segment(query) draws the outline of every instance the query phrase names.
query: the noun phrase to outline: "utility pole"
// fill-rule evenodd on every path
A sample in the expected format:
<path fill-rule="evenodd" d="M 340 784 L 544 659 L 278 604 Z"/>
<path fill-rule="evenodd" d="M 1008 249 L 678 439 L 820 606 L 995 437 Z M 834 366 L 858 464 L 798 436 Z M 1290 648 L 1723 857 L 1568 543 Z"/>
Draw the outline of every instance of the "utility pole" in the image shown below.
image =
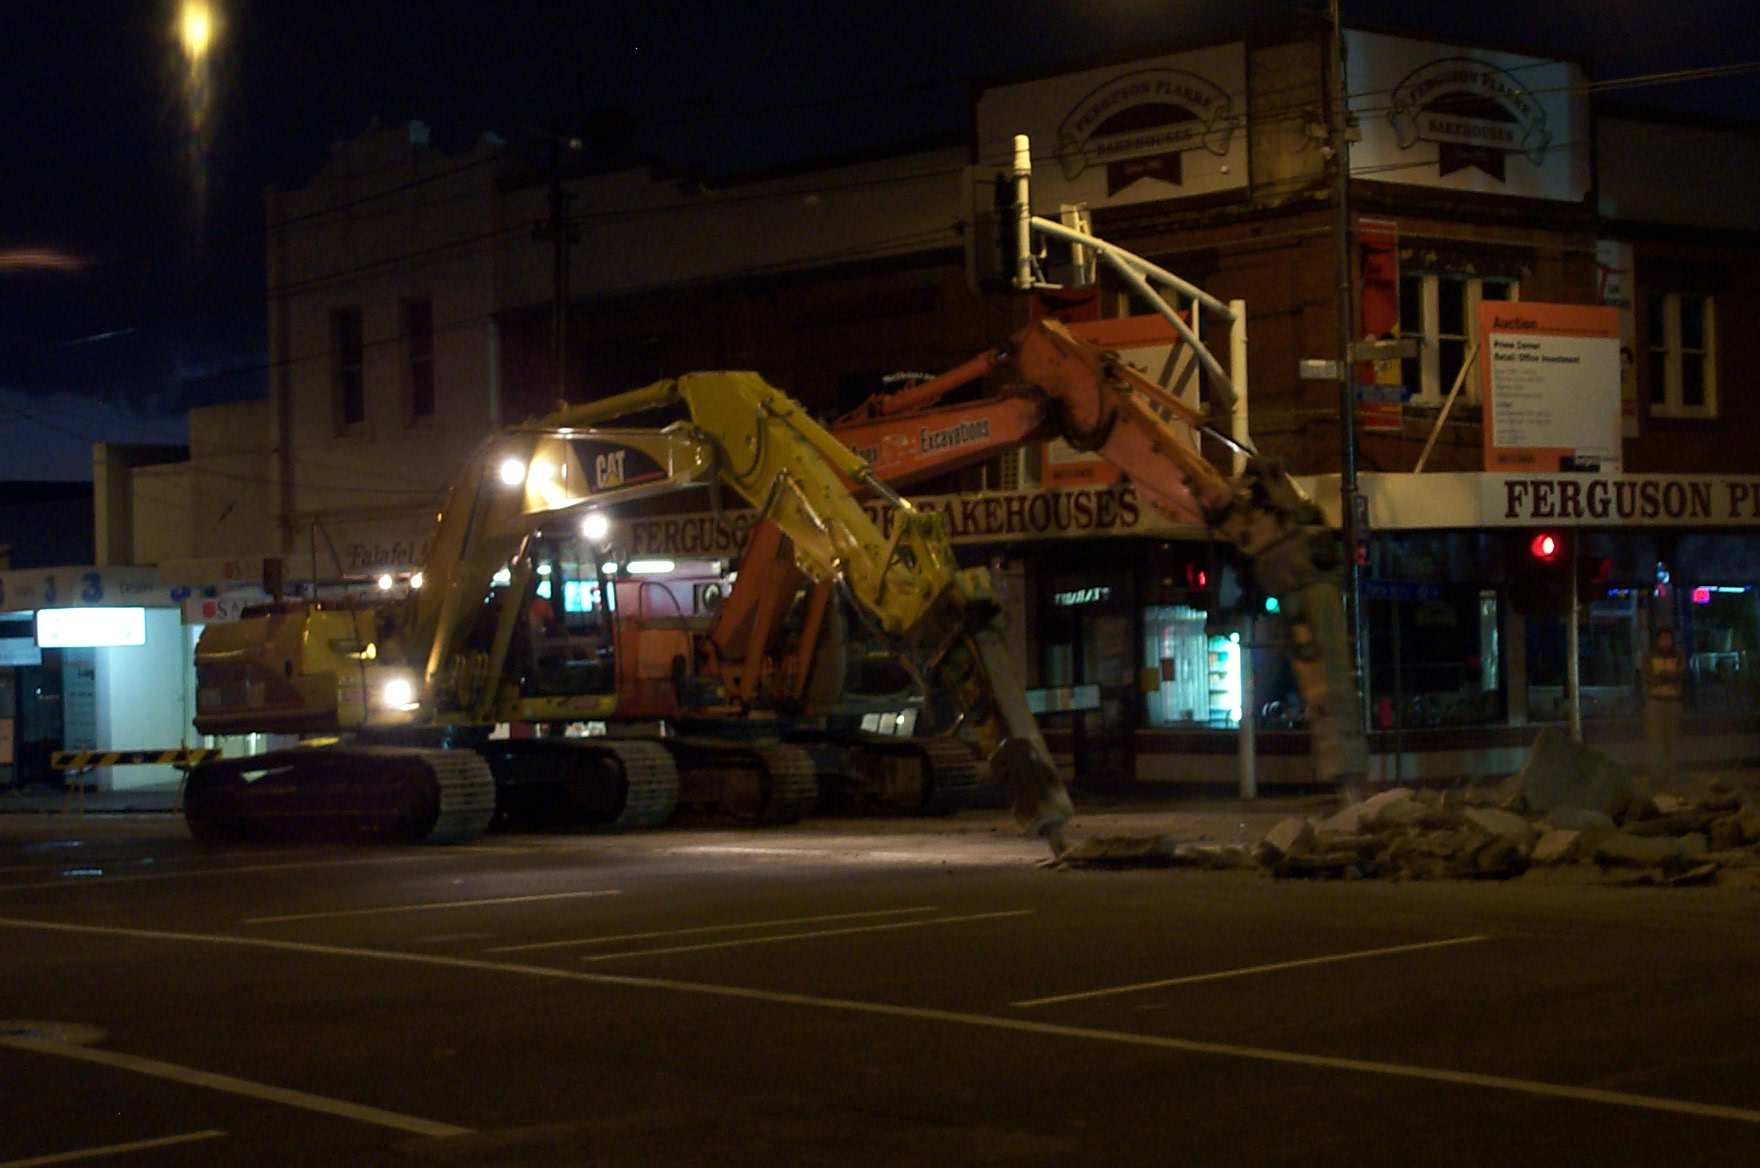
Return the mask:
<path fill-rule="evenodd" d="M 553 295 L 551 336 L 555 374 L 556 403 L 559 408 L 567 404 L 567 315 L 570 284 L 570 248 L 582 238 L 580 228 L 568 214 L 572 196 L 563 187 L 561 169 L 562 150 L 565 144 L 573 151 L 581 148 L 580 139 L 564 139 L 558 129 L 551 132 L 549 203 L 549 216 L 534 225 L 532 236 L 535 241 L 553 243 Z"/>
<path fill-rule="evenodd" d="M 1365 660 L 1361 597 L 1362 568 L 1358 561 L 1359 542 L 1366 533 L 1359 530 L 1357 510 L 1357 486 L 1353 370 L 1350 359 L 1354 330 L 1354 290 L 1350 195 L 1350 128 L 1345 50 L 1342 33 L 1341 0 L 1330 0 L 1331 118 L 1329 140 L 1334 177 L 1337 254 L 1337 288 L 1338 407 L 1341 430 L 1341 529 L 1347 563 L 1347 582 L 1345 590 L 1346 623 L 1351 635 L 1353 666 L 1359 680 L 1358 691 L 1362 695 Z M 1360 700 L 1357 718 L 1366 726 L 1365 704 Z"/>

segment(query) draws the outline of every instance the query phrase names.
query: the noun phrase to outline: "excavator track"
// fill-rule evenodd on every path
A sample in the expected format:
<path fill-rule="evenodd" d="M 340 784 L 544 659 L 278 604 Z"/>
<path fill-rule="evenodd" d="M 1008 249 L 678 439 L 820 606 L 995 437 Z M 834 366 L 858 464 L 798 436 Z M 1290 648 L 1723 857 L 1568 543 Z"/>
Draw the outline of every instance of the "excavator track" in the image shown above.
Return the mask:
<path fill-rule="evenodd" d="M 655 742 L 606 740 L 603 744 L 616 754 L 622 765 L 625 783 L 624 805 L 611 826 L 619 828 L 641 828 L 659 826 L 671 818 L 679 802 L 680 780 L 672 755 L 661 745 Z"/>
<path fill-rule="evenodd" d="M 362 843 L 464 843 L 482 834 L 494 813 L 495 791 L 490 769 L 471 751 L 391 747 L 326 747 L 296 748 L 191 768 L 183 796 L 185 819 L 193 836 L 201 841 L 259 839 Z"/>
<path fill-rule="evenodd" d="M 477 745 L 495 776 L 500 826 L 516 830 L 586 828 L 636 829 L 659 826 L 672 817 L 679 801 L 680 777 L 670 752 L 656 741 L 603 738 L 494 739 Z"/>
<path fill-rule="evenodd" d="M 837 810 L 892 815 L 948 815 L 971 805 L 983 769 L 970 747 L 953 737 L 900 738 L 864 732 L 808 731 L 794 739 L 817 762 L 828 803 Z"/>
<path fill-rule="evenodd" d="M 758 824 L 784 824 L 798 822 L 815 808 L 819 795 L 817 771 L 812 758 L 802 749 L 779 743 L 753 744 L 692 737 L 673 737 L 664 740 L 681 774 L 681 802 L 708 814 Z"/>
<path fill-rule="evenodd" d="M 979 782 L 982 767 L 970 746 L 952 737 L 913 739 L 912 744 L 922 749 L 930 769 L 928 795 L 919 809 L 922 814 L 939 815 L 951 814 L 968 807 L 972 804 Z"/>
<path fill-rule="evenodd" d="M 440 809 L 433 826 L 422 842 L 433 844 L 452 844 L 469 842 L 483 834 L 492 819 L 496 796 L 492 773 L 484 760 L 473 752 L 462 750 L 421 750 L 421 754 L 437 778 Z"/>
<path fill-rule="evenodd" d="M 818 800 L 818 787 L 816 769 L 810 756 L 798 748 L 776 744 L 757 747 L 756 752 L 763 761 L 770 778 L 768 794 L 759 816 L 759 822 L 767 824 L 784 824 L 795 823 L 813 812 Z"/>

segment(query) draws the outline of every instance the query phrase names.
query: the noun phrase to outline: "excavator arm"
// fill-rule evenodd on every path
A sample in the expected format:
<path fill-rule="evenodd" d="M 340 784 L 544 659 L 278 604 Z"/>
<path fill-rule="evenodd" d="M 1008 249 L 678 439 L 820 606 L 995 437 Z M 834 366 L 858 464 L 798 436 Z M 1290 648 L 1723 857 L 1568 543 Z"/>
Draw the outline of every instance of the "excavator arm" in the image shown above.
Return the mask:
<path fill-rule="evenodd" d="M 1055 319 L 1041 319 L 1016 334 L 1007 345 L 974 358 L 947 374 L 894 393 L 877 395 L 833 424 L 832 433 L 873 460 L 874 474 L 896 485 L 980 461 L 1026 442 L 1060 437 L 1079 449 L 1095 452 L 1123 471 L 1143 498 L 1177 522 L 1205 525 L 1236 552 L 1262 592 L 1278 600 L 1284 645 L 1308 709 L 1318 776 L 1347 785 L 1364 777 L 1367 760 L 1342 598 L 1343 559 L 1337 534 L 1279 464 L 1243 449 L 1193 408 L 1110 352 L 1075 335 Z M 1198 437 L 1207 437 L 1246 455 L 1241 473 L 1228 477 L 1198 450 Z M 977 401 L 937 407 L 944 396 L 987 375 L 1005 382 L 1001 391 Z M 936 437 L 958 431 L 965 441 L 938 441 Z"/>

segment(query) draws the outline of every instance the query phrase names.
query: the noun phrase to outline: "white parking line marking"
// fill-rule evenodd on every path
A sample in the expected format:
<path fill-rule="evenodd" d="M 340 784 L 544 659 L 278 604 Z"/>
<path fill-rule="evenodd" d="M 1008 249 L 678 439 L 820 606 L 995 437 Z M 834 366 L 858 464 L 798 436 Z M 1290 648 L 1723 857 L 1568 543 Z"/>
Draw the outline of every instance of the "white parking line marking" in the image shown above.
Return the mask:
<path fill-rule="evenodd" d="M 764 944 L 789 940 L 836 936 L 859 933 L 893 930 L 979 920 L 1028 915 L 1036 910 L 1024 909 L 890 923 L 754 937 L 659 948 L 633 950 L 584 956 L 580 960 L 593 962 L 643 956 L 650 956 Z"/>
<path fill-rule="evenodd" d="M 1145 990 L 1204 982 L 1332 963 L 1453 946 L 1489 940 L 1487 935 L 1474 935 L 1434 941 L 1392 946 L 1186 976 L 1014 1002 L 1010 1004 L 1020 1009 L 1056 1003 L 1090 999 Z"/>
<path fill-rule="evenodd" d="M 358 1104 L 116 1052 L 43 1040 L 0 1036 L 0 1045 L 47 1055 L 82 1060 L 185 1084 L 351 1119 L 426 1136 L 441 1137 L 467 1134 L 472 1130 Z"/>
<path fill-rule="evenodd" d="M 168 1146 L 226 1136 L 227 1132 L 211 1129 L 179 1135 L 110 1145 L 23 1159 L 12 1160 L 0 1163 L 0 1168 L 37 1168 L 41 1166 Z"/>
<path fill-rule="evenodd" d="M 107 886 L 122 883 L 228 876 L 303 869 L 401 863 L 422 860 L 445 859 L 449 852 L 438 850 L 412 850 L 406 855 L 345 858 L 272 864 L 241 865 L 181 871 L 163 871 L 109 875 L 87 880 L 53 880 L 0 886 L 0 892 L 22 891 L 54 888 Z"/>
<path fill-rule="evenodd" d="M 1760 1125 L 1760 1110 L 1478 1073 L 1089 1028 L 1008 1017 L 770 991 L 742 987 L 436 955 L 237 936 L 187 933 L 0 918 L 0 927 L 86 935 L 266 949 L 338 957 L 350 957 L 644 989 L 664 990 L 731 999 L 935 1022 L 1020 1033 L 1081 1039 L 1104 1043 L 1485 1088 L 1523 1094 Z"/>
<path fill-rule="evenodd" d="M 484 951 L 492 953 L 513 952 L 612 943 L 672 936 L 695 935 L 709 932 L 728 931 L 894 915 L 901 915 L 936 911 L 937 905 L 920 907 L 821 915 L 764 921 L 702 926 L 679 929 L 630 933 L 589 938 L 530 943 L 495 947 Z"/>
<path fill-rule="evenodd" d="M 596 889 L 544 894 L 539 894 L 442 902 L 422 903 L 251 918 L 240 921 L 245 925 L 256 925 L 282 922 L 432 910 L 489 905 L 495 905 L 617 895 L 622 894 L 620 889 Z"/>

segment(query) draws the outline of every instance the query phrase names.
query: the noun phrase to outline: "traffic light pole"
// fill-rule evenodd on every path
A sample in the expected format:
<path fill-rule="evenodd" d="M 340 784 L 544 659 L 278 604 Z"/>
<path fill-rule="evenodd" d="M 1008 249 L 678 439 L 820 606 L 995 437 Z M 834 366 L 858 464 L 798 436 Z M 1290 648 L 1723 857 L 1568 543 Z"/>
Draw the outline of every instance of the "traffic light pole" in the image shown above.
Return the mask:
<path fill-rule="evenodd" d="M 1572 572 L 1567 634 L 1566 683 L 1566 696 L 1570 733 L 1573 741 L 1582 742 L 1582 730 L 1580 684 L 1580 592 L 1575 569 L 1578 534 L 1574 528 L 1571 533 L 1570 543 Z"/>

